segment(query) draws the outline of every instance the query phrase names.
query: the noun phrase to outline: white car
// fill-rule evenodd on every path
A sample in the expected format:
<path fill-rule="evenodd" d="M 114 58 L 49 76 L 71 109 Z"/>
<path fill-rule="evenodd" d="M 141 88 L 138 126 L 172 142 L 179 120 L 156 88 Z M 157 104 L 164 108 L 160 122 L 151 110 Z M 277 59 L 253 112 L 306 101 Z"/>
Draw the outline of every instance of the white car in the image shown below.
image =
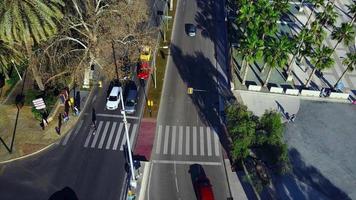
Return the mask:
<path fill-rule="evenodd" d="M 114 110 L 118 109 L 120 102 L 121 98 L 120 97 L 120 93 L 122 92 L 122 88 L 118 86 L 113 86 L 115 87 L 112 87 L 111 91 L 108 97 L 107 98 L 106 108 L 109 110 Z"/>

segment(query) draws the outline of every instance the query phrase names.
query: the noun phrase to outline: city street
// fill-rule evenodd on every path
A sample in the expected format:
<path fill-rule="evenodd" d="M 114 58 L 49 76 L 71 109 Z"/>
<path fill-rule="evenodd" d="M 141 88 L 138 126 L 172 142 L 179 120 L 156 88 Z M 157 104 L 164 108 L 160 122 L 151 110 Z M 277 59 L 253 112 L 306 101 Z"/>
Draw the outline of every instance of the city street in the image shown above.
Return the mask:
<path fill-rule="evenodd" d="M 64 137 L 59 141 L 48 149 L 29 158 L 5 164 L 0 166 L 0 191 L 2 200 L 23 199 L 48 199 L 54 193 L 66 187 L 71 188 L 75 193 L 79 199 L 95 200 L 100 199 L 119 199 L 122 194 L 126 175 L 125 168 L 126 159 L 123 151 L 123 147 L 126 142 L 124 131 L 123 117 L 119 114 L 120 110 L 112 111 L 105 110 L 106 98 L 106 88 L 98 88 L 94 93 L 93 97 L 89 100 L 87 108 L 81 116 L 76 126 Z M 136 115 L 128 117 L 128 126 L 131 144 L 132 144 L 138 131 L 139 115 L 141 113 L 144 99 L 144 95 L 141 88 Z M 91 126 L 92 118 L 92 108 L 96 108 L 97 128 L 95 135 Z"/>
<path fill-rule="evenodd" d="M 152 164 L 146 194 L 146 200 L 175 199 L 192 200 L 197 198 L 193 188 L 194 178 L 192 168 L 197 165 L 202 166 L 212 185 L 213 191 L 216 199 L 227 199 L 230 195 L 227 185 L 226 176 L 222 160 L 223 156 L 223 149 L 220 141 L 225 141 L 223 129 L 220 123 L 219 114 L 221 103 L 218 96 L 227 85 L 225 70 L 226 65 L 225 58 L 224 49 L 226 45 L 224 38 L 225 31 L 217 31 L 225 29 L 223 3 L 219 1 L 206 1 L 198 0 L 194 1 L 180 0 L 177 5 L 170 49 L 171 53 L 168 62 L 165 76 L 165 80 L 157 123 L 157 130 L 151 158 Z M 193 24 L 197 26 L 196 37 L 188 37 L 187 32 L 187 24 Z M 187 94 L 188 87 L 194 88 L 192 94 Z"/>

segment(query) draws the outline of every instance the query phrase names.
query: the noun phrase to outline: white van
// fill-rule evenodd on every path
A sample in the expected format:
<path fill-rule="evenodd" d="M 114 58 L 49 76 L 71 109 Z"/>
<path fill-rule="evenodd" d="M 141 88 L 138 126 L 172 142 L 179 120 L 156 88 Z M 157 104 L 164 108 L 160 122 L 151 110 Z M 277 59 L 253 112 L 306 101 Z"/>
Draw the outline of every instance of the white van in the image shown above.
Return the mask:
<path fill-rule="evenodd" d="M 113 86 L 115 87 L 112 87 L 111 91 L 108 97 L 107 98 L 106 108 L 109 110 L 114 110 L 118 109 L 121 98 L 120 97 L 120 93 L 122 92 L 122 88 L 117 86 Z"/>

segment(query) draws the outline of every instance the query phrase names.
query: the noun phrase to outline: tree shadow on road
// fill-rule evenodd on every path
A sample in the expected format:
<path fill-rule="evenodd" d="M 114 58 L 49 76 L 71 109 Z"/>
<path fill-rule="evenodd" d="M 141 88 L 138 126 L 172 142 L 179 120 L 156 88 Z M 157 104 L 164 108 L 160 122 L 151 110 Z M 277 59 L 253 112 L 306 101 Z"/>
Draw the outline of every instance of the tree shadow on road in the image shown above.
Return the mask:
<path fill-rule="evenodd" d="M 292 170 L 290 174 L 280 176 L 273 180 L 276 187 L 276 194 L 279 198 L 284 199 L 325 199 L 325 198 L 346 200 L 351 199 L 344 191 L 336 186 L 321 173 L 318 169 L 313 166 L 306 164 L 301 155 L 295 148 L 289 149 L 289 155 L 292 167 Z"/>
<path fill-rule="evenodd" d="M 171 44 L 172 59 L 176 66 L 180 76 L 184 83 L 188 86 L 200 91 L 194 91 L 190 97 L 196 107 L 201 119 L 206 125 L 214 128 L 219 137 L 221 143 L 226 152 L 229 152 L 229 144 L 230 144 L 223 121 L 224 121 L 223 113 L 219 113 L 219 93 L 223 96 L 226 103 L 234 98 L 229 86 L 229 85 L 216 82 L 223 76 L 220 73 L 211 62 L 211 60 L 204 56 L 202 52 L 197 52 L 193 55 L 187 55 L 183 54 L 182 50 L 174 44 Z"/>

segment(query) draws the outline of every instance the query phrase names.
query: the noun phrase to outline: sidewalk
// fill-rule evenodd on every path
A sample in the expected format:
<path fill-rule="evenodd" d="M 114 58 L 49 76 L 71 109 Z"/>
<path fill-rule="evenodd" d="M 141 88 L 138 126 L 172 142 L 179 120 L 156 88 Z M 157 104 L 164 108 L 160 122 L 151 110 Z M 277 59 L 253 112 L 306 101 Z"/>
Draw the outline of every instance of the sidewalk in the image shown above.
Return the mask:
<path fill-rule="evenodd" d="M 40 126 L 40 122 L 33 117 L 31 110 L 32 106 L 24 106 L 20 109 L 12 153 L 10 154 L 3 144 L 0 142 L 0 163 L 19 158 L 41 150 L 49 146 L 59 139 L 65 136 L 68 130 L 70 130 L 76 123 L 79 117 L 80 116 L 74 116 L 72 111 L 69 112 L 69 121 L 65 122 L 62 122 L 61 135 L 56 134 L 55 128 L 58 124 L 58 114 L 64 112 L 64 106 L 60 105 L 57 110 L 54 107 L 52 111 L 56 113 L 50 113 L 53 117 L 53 121 L 47 120 L 50 122 L 44 131 Z M 15 124 L 17 109 L 15 105 L 4 104 L 0 104 L 0 112 L 2 116 L 0 120 L 0 137 L 3 139 L 7 146 L 10 146 Z M 83 111 L 90 92 L 88 91 L 80 91 L 81 99 L 81 111 Z M 70 97 L 73 97 L 73 91 L 70 92 Z"/>

